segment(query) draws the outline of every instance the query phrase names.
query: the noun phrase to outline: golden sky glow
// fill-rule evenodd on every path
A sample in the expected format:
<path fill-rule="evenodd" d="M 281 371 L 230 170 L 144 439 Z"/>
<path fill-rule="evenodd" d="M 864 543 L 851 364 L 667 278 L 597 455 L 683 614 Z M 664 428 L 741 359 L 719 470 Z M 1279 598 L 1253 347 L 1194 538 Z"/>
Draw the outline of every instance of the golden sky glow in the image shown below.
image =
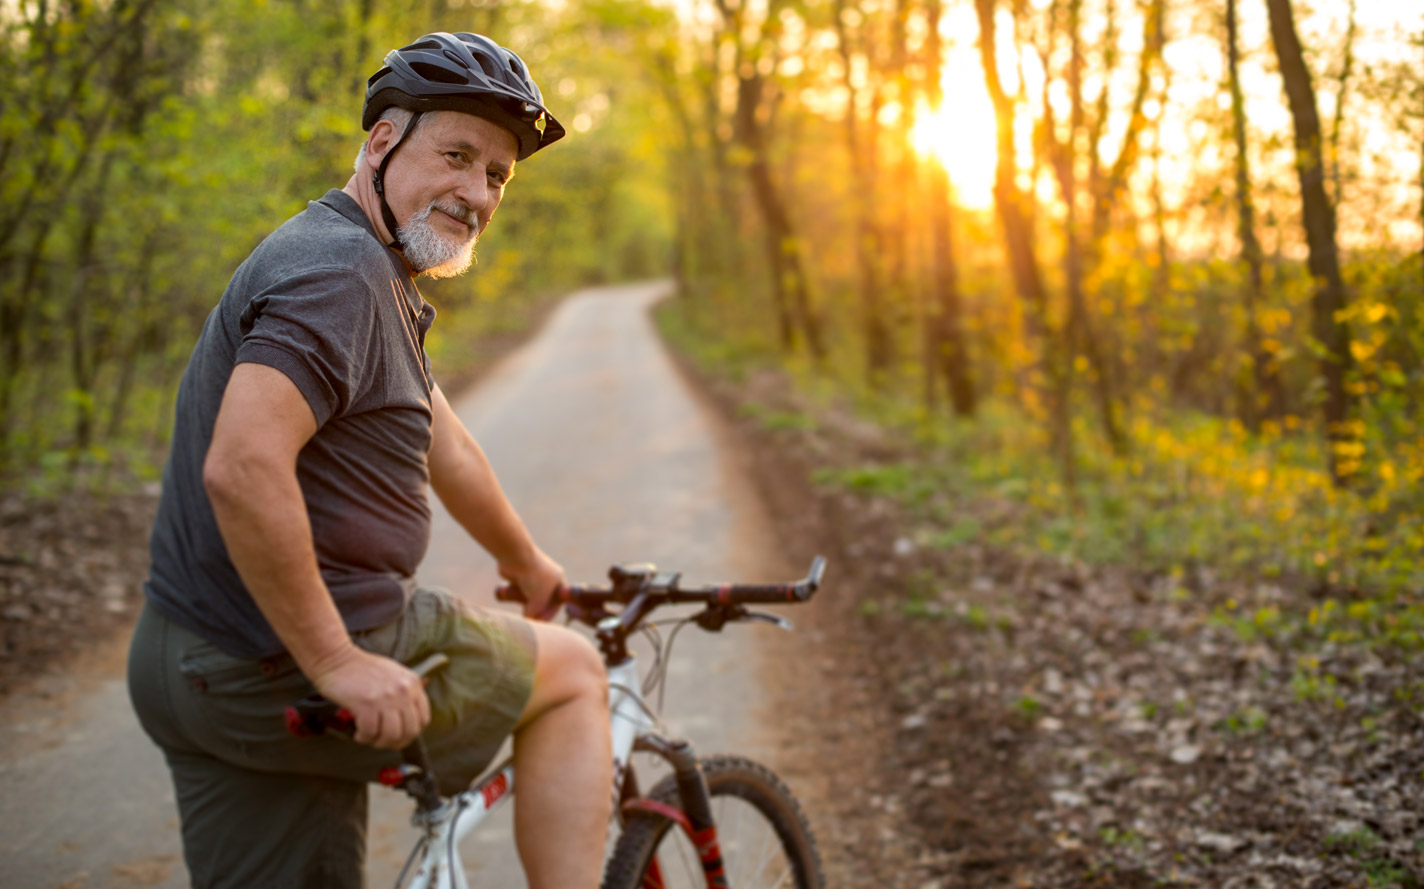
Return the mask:
<path fill-rule="evenodd" d="M 915 151 L 938 160 L 949 171 L 958 203 L 969 208 L 989 207 L 996 158 L 994 113 L 984 85 L 978 47 L 978 22 L 970 3 L 950 6 L 940 28 L 947 44 L 942 78 L 945 100 L 940 109 L 918 108 L 910 139 Z M 1170 72 L 1165 104 L 1155 97 L 1145 108 L 1150 118 L 1159 116 L 1164 194 L 1170 204 L 1190 203 L 1190 190 L 1205 170 L 1228 161 L 1222 136 L 1202 116 L 1224 100 L 1224 51 L 1220 37 L 1198 21 L 1180 15 L 1169 20 L 1165 60 Z M 1272 54 L 1263 4 L 1241 4 L 1242 75 L 1254 151 L 1253 172 L 1262 177 L 1288 176 L 1291 121 Z M 1420 235 L 1417 214 L 1418 201 L 1419 148 L 1393 126 L 1367 118 L 1372 111 L 1358 101 L 1358 91 L 1344 118 L 1352 130 L 1363 181 L 1389 183 L 1378 197 L 1400 207 L 1396 219 L 1375 213 L 1372 224 L 1385 226 L 1395 239 L 1417 240 Z M 1359 0 L 1357 5 L 1356 78 L 1361 64 L 1408 57 L 1407 36 L 1424 28 L 1424 15 L 1410 5 Z M 1311 12 L 1299 8 L 1297 26 L 1307 47 L 1319 51 L 1312 58 L 1321 118 L 1327 128 L 1335 112 L 1337 86 L 1333 76 L 1348 14 L 1346 1 L 1315 3 Z M 1042 71 L 1035 55 L 1013 59 L 1013 17 L 1002 8 L 998 15 L 1000 75 L 1010 90 L 1016 87 L 1020 69 L 1026 80 L 1026 113 L 1016 140 L 1021 171 L 1032 161 L 1028 118 L 1042 118 Z M 1134 60 L 1141 47 L 1141 18 L 1134 12 L 1120 16 L 1117 44 L 1125 55 L 1118 78 L 1107 85 L 1112 111 L 1098 154 L 1107 163 L 1116 155 L 1126 126 L 1126 110 L 1136 74 Z M 1065 84 L 1054 83 L 1047 95 L 1060 122 L 1069 111 Z M 1091 104 L 1104 85 L 1097 76 L 1085 79 L 1085 100 Z M 1084 39 L 1096 54 L 1093 29 L 1102 25 L 1088 22 Z M 1151 135 L 1144 136 L 1144 153 L 1150 149 Z"/>

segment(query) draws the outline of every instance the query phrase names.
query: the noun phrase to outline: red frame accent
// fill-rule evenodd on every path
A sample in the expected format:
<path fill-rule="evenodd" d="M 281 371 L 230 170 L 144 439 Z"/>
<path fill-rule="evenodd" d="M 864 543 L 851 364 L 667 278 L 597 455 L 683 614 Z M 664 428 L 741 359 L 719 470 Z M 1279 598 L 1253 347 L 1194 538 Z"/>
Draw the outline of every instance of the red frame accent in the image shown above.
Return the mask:
<path fill-rule="evenodd" d="M 681 810 L 660 801 L 644 798 L 636 798 L 625 802 L 621 809 L 625 813 L 641 811 L 665 817 L 680 827 L 692 842 L 702 864 L 707 889 L 727 889 L 728 885 L 715 825 L 696 832 L 686 814 Z M 642 889 L 664 889 L 665 885 L 658 862 L 654 857 L 643 877 Z"/>
<path fill-rule="evenodd" d="M 625 802 L 622 807 L 622 812 L 627 813 L 641 811 L 662 816 L 679 825 L 690 838 L 693 834 L 693 829 L 689 819 L 683 811 L 671 805 L 656 800 L 640 797 Z"/>
<path fill-rule="evenodd" d="M 508 780 L 502 772 L 495 775 L 490 781 L 480 788 L 480 792 L 487 809 L 491 807 L 508 792 Z"/>

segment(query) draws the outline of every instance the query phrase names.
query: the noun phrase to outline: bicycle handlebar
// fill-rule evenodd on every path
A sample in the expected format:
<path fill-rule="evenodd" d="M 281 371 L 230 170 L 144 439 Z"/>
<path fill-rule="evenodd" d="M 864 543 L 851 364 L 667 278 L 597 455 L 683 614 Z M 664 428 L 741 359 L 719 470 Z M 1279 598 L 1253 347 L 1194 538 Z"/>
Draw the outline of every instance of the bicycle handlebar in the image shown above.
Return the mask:
<path fill-rule="evenodd" d="M 650 563 L 615 564 L 609 571 L 611 586 L 573 584 L 560 587 L 554 597 L 562 604 L 570 603 L 596 611 L 608 603 L 628 604 L 641 595 L 646 601 L 657 600 L 657 604 L 701 604 L 719 606 L 782 602 L 797 603 L 808 601 L 820 587 L 826 564 L 824 557 L 815 556 L 805 578 L 789 583 L 739 584 L 730 583 L 681 587 L 681 572 L 660 572 Z M 525 599 L 518 587 L 505 583 L 496 588 L 495 594 L 497 601 L 523 603 Z"/>

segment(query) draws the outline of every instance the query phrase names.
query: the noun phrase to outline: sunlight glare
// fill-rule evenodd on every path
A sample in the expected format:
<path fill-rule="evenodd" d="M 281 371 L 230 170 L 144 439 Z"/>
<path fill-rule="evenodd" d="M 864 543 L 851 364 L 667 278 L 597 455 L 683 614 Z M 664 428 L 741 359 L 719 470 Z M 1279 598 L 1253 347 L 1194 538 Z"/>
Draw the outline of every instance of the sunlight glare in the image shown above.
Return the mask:
<path fill-rule="evenodd" d="M 934 158 L 947 170 L 959 204 L 967 208 L 982 209 L 991 205 L 997 153 L 995 113 L 974 54 L 961 52 L 950 53 L 942 74 L 945 100 L 938 110 L 920 106 L 911 133 L 912 146 L 920 153 Z"/>

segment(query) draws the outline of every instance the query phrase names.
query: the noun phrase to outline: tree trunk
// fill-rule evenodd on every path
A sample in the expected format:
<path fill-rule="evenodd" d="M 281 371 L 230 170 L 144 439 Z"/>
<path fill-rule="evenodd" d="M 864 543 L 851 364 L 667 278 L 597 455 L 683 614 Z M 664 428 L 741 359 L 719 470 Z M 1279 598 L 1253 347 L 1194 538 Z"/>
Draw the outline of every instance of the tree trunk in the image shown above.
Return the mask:
<path fill-rule="evenodd" d="M 1337 207 L 1343 191 L 1342 155 L 1341 148 L 1342 124 L 1350 80 L 1354 65 L 1354 47 L 1357 31 L 1356 0 L 1349 0 L 1347 26 L 1343 44 L 1341 68 L 1337 81 L 1338 88 L 1329 139 L 1329 171 L 1332 188 L 1330 195 Z"/>
<path fill-rule="evenodd" d="M 93 335 L 91 314 L 92 298 L 98 285 L 96 246 L 98 231 L 103 219 L 103 200 L 108 194 L 110 175 L 116 155 L 110 152 L 105 157 L 94 186 L 82 199 L 83 223 L 74 247 L 74 275 L 70 308 L 68 312 L 70 363 L 75 409 L 74 438 L 71 453 L 74 460 L 92 445 L 97 399 L 94 387 L 99 363 L 100 337 Z"/>
<path fill-rule="evenodd" d="M 1347 388 L 1347 379 L 1352 368 L 1349 326 L 1340 318 L 1347 305 L 1347 296 L 1339 265 L 1335 213 L 1326 194 L 1321 128 L 1312 81 L 1295 28 L 1290 0 L 1267 0 L 1271 34 L 1293 120 L 1297 171 L 1301 189 L 1302 213 L 1309 253 L 1308 266 L 1315 282 L 1312 303 L 1312 334 L 1320 351 L 1319 370 L 1324 386 L 1323 418 L 1329 448 L 1328 467 L 1335 485 L 1344 486 L 1359 467 L 1359 439 L 1352 422 L 1354 400 Z"/>
<path fill-rule="evenodd" d="M 1242 419 L 1253 432 L 1259 431 L 1262 420 L 1279 415 L 1283 402 L 1283 393 L 1277 362 L 1265 347 L 1259 324 L 1259 314 L 1265 298 L 1263 251 L 1256 234 L 1253 193 L 1249 171 L 1243 91 L 1240 84 L 1236 0 L 1226 0 L 1227 54 L 1233 137 L 1236 156 L 1235 174 L 1238 233 L 1241 244 L 1241 260 L 1247 267 L 1248 283 L 1245 293 L 1245 344 L 1253 369 L 1253 383 L 1242 406 Z"/>
<path fill-rule="evenodd" d="M 1026 324 L 1042 346 L 1041 364 L 1046 378 L 1044 388 L 1049 406 L 1049 430 L 1053 449 L 1066 485 L 1071 488 L 1076 482 L 1076 470 L 1070 425 L 1069 397 L 1061 358 L 1048 316 L 1047 293 L 1034 249 L 1028 210 L 1031 198 L 1020 191 L 1015 181 L 1014 107 L 998 75 L 994 0 L 974 0 L 980 27 L 980 51 L 986 86 L 995 107 L 997 156 L 994 192 L 996 209 L 1004 235 L 1011 274 L 1016 290 L 1026 306 Z"/>
<path fill-rule="evenodd" d="M 27 255 L 21 285 L 11 297 L 0 293 L 0 453 L 8 453 L 11 429 L 15 424 L 16 412 L 15 389 L 22 373 L 27 372 L 26 342 L 30 312 L 40 299 L 35 295 L 39 290 L 44 269 L 45 245 L 53 228 L 55 217 L 51 215 L 39 221 L 37 231 Z"/>
<path fill-rule="evenodd" d="M 930 238 L 934 262 L 932 346 L 929 364 L 943 374 L 955 414 L 961 417 L 971 417 L 976 410 L 977 400 L 963 332 L 963 313 L 952 226 L 951 184 L 948 172 L 939 162 L 932 161 L 930 166 L 929 215 L 931 227 Z M 930 73 L 926 98 L 931 108 L 938 108 L 943 100 L 940 72 L 943 61 L 939 23 L 942 11 L 941 0 L 929 0 L 926 8 L 928 21 L 932 23 L 927 40 L 928 69 Z"/>
<path fill-rule="evenodd" d="M 748 153 L 747 170 L 756 203 L 763 218 L 767 251 L 772 267 L 772 280 L 782 344 L 785 349 L 795 349 L 799 333 L 804 336 L 809 351 L 818 362 L 825 358 L 825 349 L 819 322 L 811 305 L 809 287 L 800 245 L 783 198 L 772 177 L 763 128 L 757 117 L 760 104 L 763 80 L 754 69 L 739 77 L 739 82 L 736 132 L 739 140 Z"/>
<path fill-rule="evenodd" d="M 835 0 L 835 30 L 844 73 L 844 84 L 848 95 L 845 119 L 847 148 L 854 186 L 854 212 L 856 219 L 856 253 L 860 291 L 861 326 L 865 336 L 865 378 L 871 388 L 879 388 L 892 360 L 891 345 L 882 298 L 884 277 L 882 263 L 884 240 L 883 230 L 877 218 L 878 204 L 871 199 L 879 175 L 876 145 L 876 115 L 872 110 L 865 133 L 861 133 L 858 107 L 861 93 L 853 76 L 853 52 L 846 26 L 846 0 Z M 872 104 L 878 109 L 878 98 Z M 879 89 L 870 85 L 872 92 Z"/>

